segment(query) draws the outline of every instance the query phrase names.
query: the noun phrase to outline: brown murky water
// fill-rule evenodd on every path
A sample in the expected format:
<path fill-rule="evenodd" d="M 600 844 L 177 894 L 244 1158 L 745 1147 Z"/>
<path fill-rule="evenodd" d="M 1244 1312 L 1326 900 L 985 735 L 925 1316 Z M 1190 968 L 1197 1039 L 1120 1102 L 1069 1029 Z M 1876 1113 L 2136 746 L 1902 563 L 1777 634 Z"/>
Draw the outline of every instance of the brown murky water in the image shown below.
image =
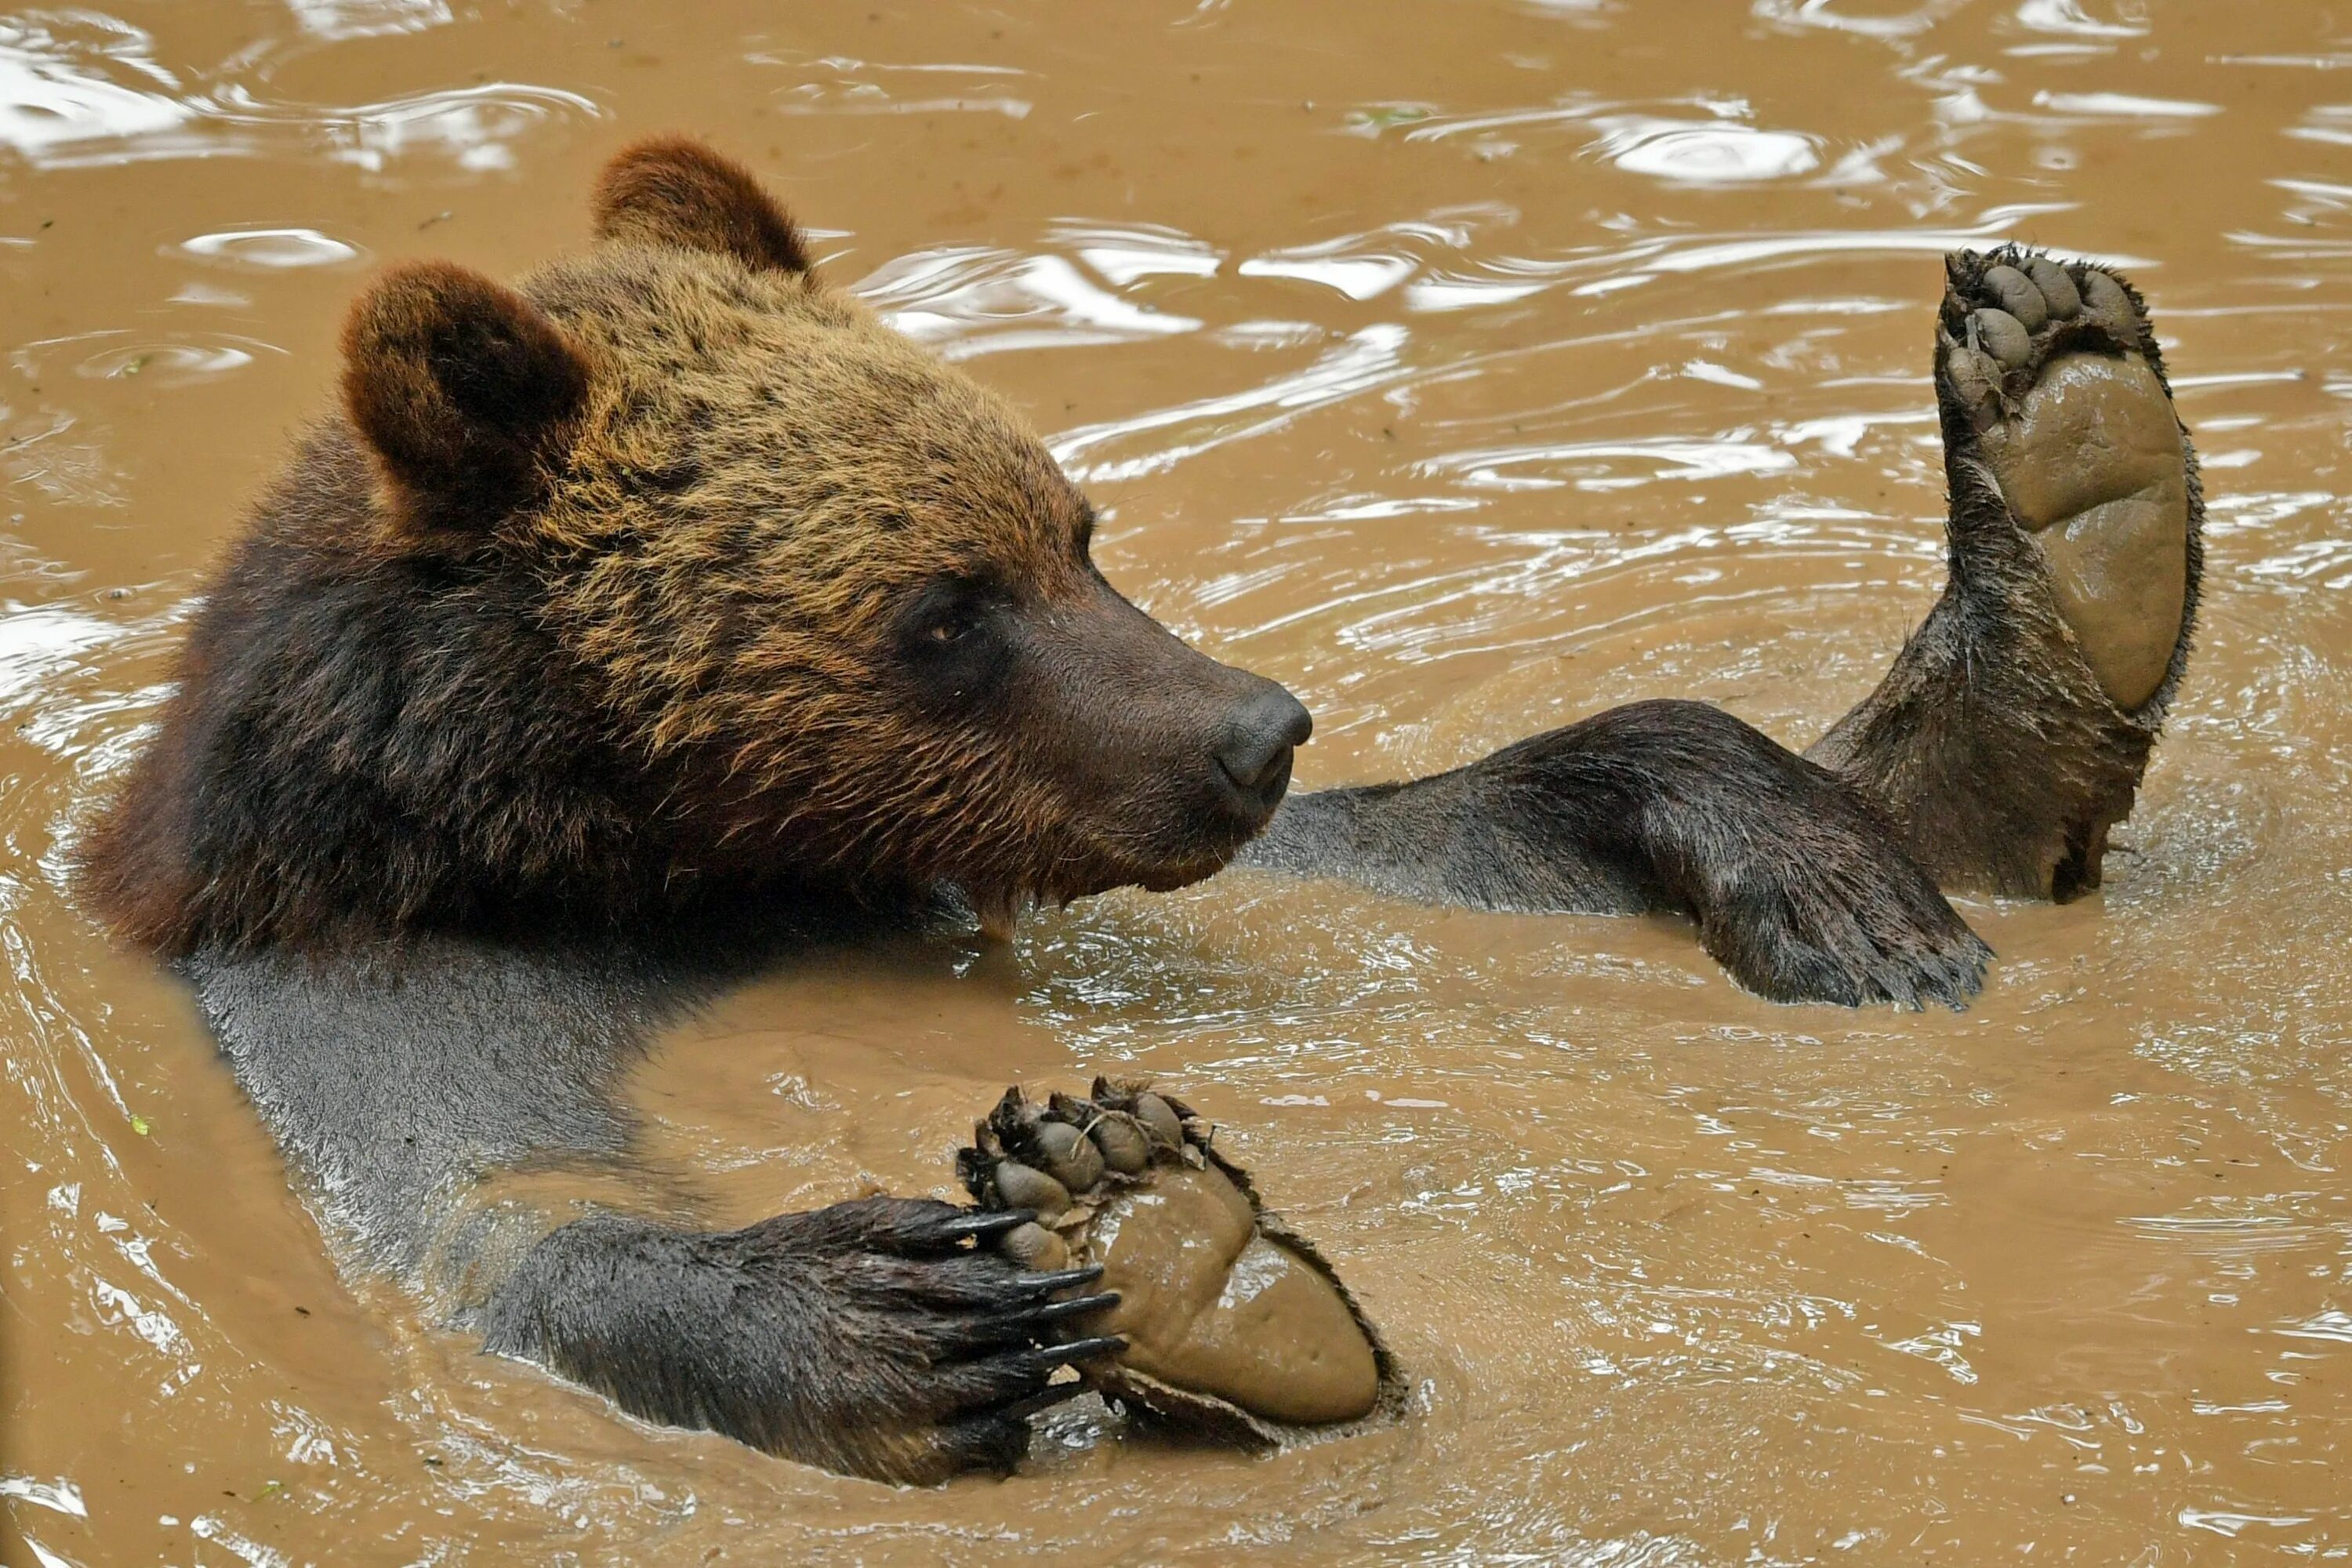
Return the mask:
<path fill-rule="evenodd" d="M 0 1462 L 16 1564 L 852 1562 L 2188 1563 L 2352 1557 L 2352 508 L 2341 495 L 2352 381 L 2352 9 L 2286 0 L 1752 0 L 943 5 L 405 0 L 99 4 L 0 16 L 0 774 L 5 1390 Z M 2151 295 L 2214 500 L 2200 655 L 2103 897 L 2068 908 L 1969 904 L 2003 962 L 1965 1016 L 1776 1007 L 1743 995 L 1669 922 L 1471 916 L 1238 874 L 1174 897 L 1113 896 L 1030 923 L 1009 950 L 919 944 L 771 980 L 684 1032 L 643 1085 L 664 1131 L 749 1215 L 881 1188 L 947 1193 L 949 1152 L 1003 1084 L 1149 1072 L 1180 1088 L 1333 1258 L 1421 1382 L 1424 1413 L 1401 1430 L 1260 1460 L 1151 1446 L 1067 1415 L 1021 1478 L 899 1492 L 651 1428 L 347 1290 L 176 986 L 99 941 L 60 894 L 63 847 L 135 744 L 190 591 L 296 423 L 330 388 L 340 310 L 373 264 L 425 254 L 512 271 L 582 237 L 592 169 L 629 136 L 694 128 L 753 162 L 822 234 L 829 271 L 1024 403 L 1108 514 L 1098 557 L 1116 584 L 1211 650 L 1287 681 L 1318 713 L 1305 784 L 1425 771 L 1635 696 L 1711 698 L 1801 744 L 1865 689 L 1939 584 L 1941 485 L 1926 370 L 1942 248 L 2011 235 L 2118 261 Z"/>

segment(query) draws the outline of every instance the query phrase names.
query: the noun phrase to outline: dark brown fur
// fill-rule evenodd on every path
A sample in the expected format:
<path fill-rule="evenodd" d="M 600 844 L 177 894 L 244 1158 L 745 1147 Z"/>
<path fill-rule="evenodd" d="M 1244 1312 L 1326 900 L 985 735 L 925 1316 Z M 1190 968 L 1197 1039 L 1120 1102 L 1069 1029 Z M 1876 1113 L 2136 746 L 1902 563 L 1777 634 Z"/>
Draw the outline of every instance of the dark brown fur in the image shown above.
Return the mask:
<path fill-rule="evenodd" d="M 342 337 L 344 403 L 352 424 L 373 447 L 394 494 L 385 499 L 394 526 L 426 535 L 441 529 L 476 536 L 501 514 L 538 500 L 586 399 L 592 370 L 556 327 L 520 295 L 452 264 L 407 263 L 389 270 L 349 316 Z M 463 537 L 447 542 L 462 552 L 473 540 Z"/>
<path fill-rule="evenodd" d="M 1088 560 L 1092 510 L 1011 408 L 817 279 L 793 227 L 743 170 L 691 143 L 664 140 L 625 152 L 598 188 L 595 247 L 507 289 L 446 263 L 394 267 L 355 305 L 345 337 L 344 411 L 309 430 L 207 589 L 156 735 L 82 847 L 80 892 L 121 936 L 178 960 L 225 1054 L 355 1269 L 395 1276 L 493 1350 L 537 1361 L 656 1421 L 712 1427 L 782 1454 L 891 1479 L 925 1480 L 1017 1461 L 1055 1369 L 1110 1347 L 1062 1336 L 1075 1278 L 1025 1273 L 974 1245 L 1005 1225 L 933 1203 L 868 1200 L 719 1232 L 698 1227 L 690 1184 L 645 1160 L 616 1090 L 660 1024 L 792 946 L 931 908 L 950 889 L 988 916 L 1128 882 L 1170 887 L 1213 872 L 1275 809 L 1308 720 L 1287 692 L 1192 651 L 1114 593 Z"/>
<path fill-rule="evenodd" d="M 773 203 L 749 173 L 687 137 L 659 137 L 635 143 L 607 165 L 592 200 L 597 237 L 651 243 L 730 256 L 751 269 L 806 273 L 814 268 L 797 226 Z"/>

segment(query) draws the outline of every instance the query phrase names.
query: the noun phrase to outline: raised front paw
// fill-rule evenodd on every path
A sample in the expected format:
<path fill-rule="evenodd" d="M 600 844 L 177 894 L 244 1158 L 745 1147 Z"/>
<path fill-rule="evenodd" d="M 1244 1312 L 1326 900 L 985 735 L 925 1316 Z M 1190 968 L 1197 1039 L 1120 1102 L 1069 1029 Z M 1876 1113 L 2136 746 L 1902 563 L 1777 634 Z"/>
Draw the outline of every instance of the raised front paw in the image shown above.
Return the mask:
<path fill-rule="evenodd" d="M 2137 294 L 2108 270 L 2009 247 L 1989 254 L 1959 252 L 1947 258 L 1948 289 L 1939 319 L 1937 374 L 1949 436 L 1974 447 L 1996 483 L 2011 519 L 2034 542 L 2058 613 L 2108 701 L 2127 713 L 2150 702 L 2175 665 L 2193 605 L 2194 461 L 2172 405 L 2151 330 Z M 1973 542 L 1957 508 L 1954 545 L 1966 556 Z M 1994 550 L 1980 565 L 1986 576 L 1999 576 Z"/>
<path fill-rule="evenodd" d="M 1274 1447 L 1354 1431 L 1402 1407 L 1406 1386 L 1377 1333 L 1313 1245 L 1260 1203 L 1246 1173 L 1214 1149 L 1209 1125 L 1181 1102 L 1141 1085 L 1097 1079 L 1087 1100 L 1057 1093 L 1041 1106 L 1010 1089 L 957 1158 L 961 1179 L 984 1207 L 1019 1207 L 1036 1215 L 1003 1237 L 1000 1247 L 1029 1266 L 1059 1268 L 1074 1261 L 1097 1266 L 1120 1300 L 1083 1321 L 1089 1331 L 1122 1337 L 1126 1348 L 1091 1362 L 1080 1375 L 1112 1399 L 1202 1436 L 1254 1447 Z"/>

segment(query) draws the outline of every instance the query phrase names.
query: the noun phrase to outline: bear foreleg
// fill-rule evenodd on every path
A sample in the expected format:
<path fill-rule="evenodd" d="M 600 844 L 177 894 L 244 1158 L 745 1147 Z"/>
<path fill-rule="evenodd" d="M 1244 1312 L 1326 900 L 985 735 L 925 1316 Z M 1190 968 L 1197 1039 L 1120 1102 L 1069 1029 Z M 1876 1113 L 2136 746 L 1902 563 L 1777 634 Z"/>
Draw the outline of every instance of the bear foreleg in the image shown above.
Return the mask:
<path fill-rule="evenodd" d="M 604 1394 L 641 1418 L 715 1431 L 791 1458 L 890 1481 L 933 1482 L 967 1468 L 1009 1469 L 1027 1449 L 1029 1413 L 1082 1388 L 1056 1369 L 1118 1347 L 1118 1340 L 1067 1339 L 1060 1325 L 1116 1298 L 1067 1296 L 1094 1272 L 1029 1273 L 982 1244 L 1025 1216 L 979 1214 L 938 1202 L 872 1198 L 726 1230 L 706 1227 L 688 1182 L 643 1156 L 620 1089 L 662 1024 L 704 994 L 713 975 L 629 948 L 521 950 L 421 935 L 362 955 L 205 954 L 185 964 L 222 1049 L 315 1203 L 348 1272 L 392 1279 L 420 1297 L 429 1318 Z"/>
<path fill-rule="evenodd" d="M 1979 990 L 1991 952 L 1958 917 L 1877 811 L 1852 788 L 1734 717 L 1701 702 L 1662 700 L 1631 704 L 1521 742 L 1458 770 L 1408 783 L 1318 792 L 1288 801 L 1240 862 L 1301 874 L 1340 876 L 1398 896 L 1477 908 L 1541 913 L 1684 913 L 1696 921 L 1702 943 L 1746 987 L 1772 1000 L 1961 1005 Z"/>
<path fill-rule="evenodd" d="M 630 1413 L 665 1425 L 713 1430 L 774 1454 L 872 1479 L 922 1485 L 972 1469 L 1010 1472 L 1027 1452 L 1031 1413 L 1084 1390 L 1077 1380 L 1050 1381 L 1061 1367 L 1123 1347 L 1108 1337 L 1056 1342 L 1064 1320 L 1103 1310 L 1115 1296 L 1067 1297 L 1099 1267 L 1030 1274 L 982 1244 L 1032 1217 L 1027 1211 L 981 1214 L 936 1201 L 869 1198 L 720 1233 L 686 1231 L 617 1215 L 578 1220 L 546 1236 L 490 1300 L 484 1348 L 535 1362 L 608 1395 Z"/>

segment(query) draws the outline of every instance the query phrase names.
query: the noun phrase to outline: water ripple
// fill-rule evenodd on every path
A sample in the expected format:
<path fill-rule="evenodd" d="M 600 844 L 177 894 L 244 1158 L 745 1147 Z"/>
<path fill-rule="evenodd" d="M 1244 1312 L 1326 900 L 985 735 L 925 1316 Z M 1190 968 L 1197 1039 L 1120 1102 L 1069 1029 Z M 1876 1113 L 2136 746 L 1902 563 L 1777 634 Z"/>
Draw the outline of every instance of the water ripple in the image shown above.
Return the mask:
<path fill-rule="evenodd" d="M 852 286 L 893 326 L 953 359 L 1010 350 L 1112 343 L 1198 331 L 1202 322 L 1129 301 L 1094 280 L 1064 257 L 986 247 L 951 247 L 911 253 L 887 263 Z"/>
<path fill-rule="evenodd" d="M 320 156 L 375 171 L 404 156 L 431 153 L 474 172 L 514 167 L 513 143 L 551 121 L 601 119 L 604 111 L 590 98 L 560 89 L 502 81 L 424 91 L 357 106 L 308 105 L 266 100 L 241 81 L 225 80 L 205 89 L 157 63 L 152 37 L 138 27 L 86 11 L 0 18 L 0 144 L 39 169 L 74 168 L 138 160 L 234 156 Z"/>
<path fill-rule="evenodd" d="M 359 247 L 330 237 L 314 229 L 299 227 L 268 228 L 256 227 L 198 235 L 169 249 L 209 264 L 237 269 L 267 272 L 350 265 L 364 259 L 367 253 Z"/>

